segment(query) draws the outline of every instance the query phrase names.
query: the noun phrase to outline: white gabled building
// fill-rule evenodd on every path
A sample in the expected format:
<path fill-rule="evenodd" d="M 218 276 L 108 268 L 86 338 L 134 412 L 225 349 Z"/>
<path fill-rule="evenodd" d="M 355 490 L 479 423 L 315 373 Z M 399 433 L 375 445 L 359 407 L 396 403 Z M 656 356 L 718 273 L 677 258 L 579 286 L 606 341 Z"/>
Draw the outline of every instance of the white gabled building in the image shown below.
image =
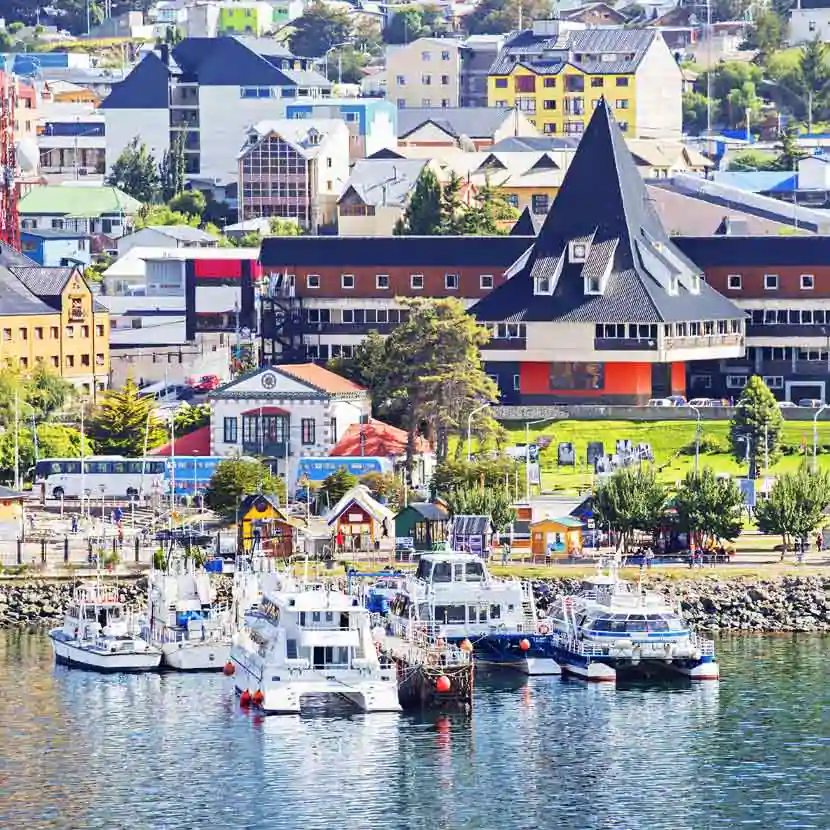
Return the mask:
<path fill-rule="evenodd" d="M 293 364 L 262 368 L 212 392 L 209 397 L 211 408 L 211 455 L 222 456 L 245 454 L 262 456 L 270 460 L 275 473 L 288 476 L 300 456 L 327 456 L 350 426 L 370 419 L 371 399 L 366 389 L 316 364 Z"/>

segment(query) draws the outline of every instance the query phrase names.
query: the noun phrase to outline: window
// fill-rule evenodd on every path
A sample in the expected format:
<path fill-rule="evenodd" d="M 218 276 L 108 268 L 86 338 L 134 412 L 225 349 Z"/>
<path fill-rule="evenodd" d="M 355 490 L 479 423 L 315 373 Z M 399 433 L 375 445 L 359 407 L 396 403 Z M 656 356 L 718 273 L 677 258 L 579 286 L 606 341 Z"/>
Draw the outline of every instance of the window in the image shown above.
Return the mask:
<path fill-rule="evenodd" d="M 307 288 L 312 289 L 316 289 L 320 287 L 320 276 L 315 274 L 307 274 Z"/>
<path fill-rule="evenodd" d="M 746 386 L 747 380 L 747 375 L 726 375 L 726 387 L 729 389 L 742 389 Z"/>
<path fill-rule="evenodd" d="M 556 125 L 551 123 L 545 123 L 543 127 L 543 133 L 548 134 L 555 134 L 557 131 Z"/>
<path fill-rule="evenodd" d="M 445 290 L 458 290 L 459 278 L 457 274 L 445 274 Z"/>
<path fill-rule="evenodd" d="M 422 51 L 421 54 L 421 60 L 424 62 L 429 62 L 431 59 L 431 53 L 427 51 Z"/>
<path fill-rule="evenodd" d="M 737 274 L 730 274 L 727 278 L 727 286 L 729 290 L 740 290 L 742 286 L 742 280 L 741 275 Z"/>
<path fill-rule="evenodd" d="M 814 290 L 814 276 L 809 274 L 802 274 L 800 278 L 800 282 L 801 290 Z"/>
<path fill-rule="evenodd" d="M 11 341 L 12 339 L 12 330 L 9 328 L 4 328 L 3 331 L 3 340 L 6 341 Z"/>
<path fill-rule="evenodd" d="M 533 194 L 531 200 L 531 210 L 535 215 L 547 214 L 549 206 L 549 196 L 546 194 Z"/>
<path fill-rule="evenodd" d="M 419 290 L 423 289 L 424 285 L 424 276 L 421 274 L 412 274 L 411 277 L 411 289 L 415 290 Z"/>
<path fill-rule="evenodd" d="M 59 366 L 59 358 L 56 356 L 51 356 L 50 359 L 51 366 L 54 368 L 58 368 Z"/>
<path fill-rule="evenodd" d="M 441 75 L 441 85 L 449 85 L 450 81 L 449 76 L 445 75 Z"/>
<path fill-rule="evenodd" d="M 73 368 L 75 363 L 73 355 L 67 355 L 66 358 L 66 366 L 69 368 Z"/>
<path fill-rule="evenodd" d="M 67 325 L 69 326 L 66 326 L 66 334 L 67 338 L 73 338 L 75 333 L 74 328 L 75 327 L 71 325 Z"/>
<path fill-rule="evenodd" d="M 36 327 L 34 330 L 35 339 L 40 340 L 44 340 L 44 329 L 41 327 Z"/>
<path fill-rule="evenodd" d="M 565 81 L 565 88 L 566 92 L 583 92 L 585 87 L 584 80 L 585 80 L 583 76 L 566 76 Z"/>
<path fill-rule="evenodd" d="M 25 341 L 28 339 L 28 331 L 26 328 L 22 327 L 19 330 L 19 334 L 20 340 Z"/>
<path fill-rule="evenodd" d="M 423 74 L 421 77 L 421 81 L 422 85 L 426 86 L 430 86 L 431 84 L 431 75 L 429 74 Z"/>
<path fill-rule="evenodd" d="M 763 376 L 763 380 L 766 385 L 771 389 L 779 389 L 779 390 L 784 388 L 784 380 L 783 376 Z"/>
<path fill-rule="evenodd" d="M 58 327 L 50 327 L 50 338 L 53 339 L 59 339 L 59 331 Z"/>
<path fill-rule="evenodd" d="M 103 353 L 97 353 L 96 356 L 96 365 L 103 366 L 105 362 Z"/>
<path fill-rule="evenodd" d="M 617 99 L 615 102 L 615 109 L 628 109 L 629 103 L 627 99 Z"/>
<path fill-rule="evenodd" d="M 402 109 L 406 108 L 406 99 L 400 98 L 401 99 L 397 99 L 396 103 L 398 109 Z"/>
<path fill-rule="evenodd" d="M 82 325 L 81 328 L 81 337 L 84 338 L 88 338 L 89 336 L 89 326 L 87 325 Z"/>
<path fill-rule="evenodd" d="M 141 318 L 135 318 L 131 320 L 131 325 L 132 329 L 138 329 L 142 328 L 142 322 Z"/>
<path fill-rule="evenodd" d="M 315 431 L 316 421 L 312 418 L 303 418 L 301 421 L 301 440 L 303 445 L 313 445 L 315 442 Z"/>
<path fill-rule="evenodd" d="M 223 421 L 223 441 L 227 444 L 234 444 L 238 443 L 238 421 L 237 417 L 233 416 L 231 417 L 225 417 Z"/>
<path fill-rule="evenodd" d="M 90 355 L 88 354 L 83 354 L 81 357 L 81 365 L 85 367 L 89 367 L 91 362 L 90 359 Z"/>
<path fill-rule="evenodd" d="M 444 108 L 449 108 L 451 103 L 449 99 L 441 99 L 441 107 Z"/>
<path fill-rule="evenodd" d="M 341 274 L 341 287 L 344 289 L 353 289 L 355 286 L 355 279 L 354 275 L 350 274 Z"/>
<path fill-rule="evenodd" d="M 629 81 L 628 77 L 617 77 L 616 80 L 616 87 L 629 87 Z"/>
<path fill-rule="evenodd" d="M 337 422 L 336 418 L 331 418 L 330 423 L 330 439 L 332 444 L 336 444 L 338 439 L 337 432 Z"/>
<path fill-rule="evenodd" d="M 621 121 L 618 121 L 618 125 L 622 133 L 623 132 L 627 132 L 628 130 L 628 125 L 627 121 Z"/>
<path fill-rule="evenodd" d="M 355 323 L 355 309 L 342 309 L 341 315 L 342 323 L 347 324 L 351 324 Z"/>
<path fill-rule="evenodd" d="M 604 78 L 591 78 L 590 86 L 593 88 L 602 88 L 604 85 Z"/>
<path fill-rule="evenodd" d="M 99 324 L 97 325 L 96 326 L 96 336 L 101 337 L 105 336 L 104 335 L 104 326 L 103 324 Z"/>
<path fill-rule="evenodd" d="M 544 100 L 543 103 L 543 110 L 557 110 L 557 102 L 553 100 Z"/>
<path fill-rule="evenodd" d="M 381 290 L 388 290 L 390 285 L 389 280 L 389 276 L 385 274 L 377 274 L 376 277 L 376 289 Z"/>
<path fill-rule="evenodd" d="M 28 367 L 28 358 L 26 357 L 20 357 L 19 362 L 20 368 L 25 369 L 29 368 Z"/>
<path fill-rule="evenodd" d="M 765 290 L 778 290 L 778 275 L 770 274 L 764 274 L 764 286 Z"/>
<path fill-rule="evenodd" d="M 405 86 L 406 84 L 406 77 L 402 75 L 397 75 L 396 78 L 396 84 L 400 86 Z"/>
<path fill-rule="evenodd" d="M 508 86 L 508 78 L 495 78 L 495 88 L 500 89 L 506 89 Z"/>
<path fill-rule="evenodd" d="M 514 88 L 516 93 L 534 93 L 536 90 L 536 75 L 523 75 L 514 77 Z"/>
<path fill-rule="evenodd" d="M 421 101 L 421 106 L 424 107 L 432 107 L 431 98 L 422 98 Z"/>
<path fill-rule="evenodd" d="M 450 52 L 448 51 L 442 51 L 441 56 L 441 60 L 444 61 L 449 61 L 450 59 Z"/>
<path fill-rule="evenodd" d="M 480 275 L 480 288 L 483 290 L 489 290 L 493 288 L 494 283 L 493 279 L 493 275 Z"/>

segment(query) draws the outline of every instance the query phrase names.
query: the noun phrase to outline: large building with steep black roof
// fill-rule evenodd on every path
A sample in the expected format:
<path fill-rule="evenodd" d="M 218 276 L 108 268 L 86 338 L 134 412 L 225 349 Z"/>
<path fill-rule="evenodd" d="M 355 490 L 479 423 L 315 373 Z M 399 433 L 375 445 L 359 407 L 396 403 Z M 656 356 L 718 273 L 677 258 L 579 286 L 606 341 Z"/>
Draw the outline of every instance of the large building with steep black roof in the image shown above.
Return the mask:
<path fill-rule="evenodd" d="M 744 354 L 745 313 L 707 284 L 700 268 L 679 249 L 669 237 L 651 203 L 642 178 L 605 101 L 599 102 L 557 197 L 535 241 L 508 269 L 504 282 L 470 310 L 479 321 L 492 329 L 493 339 L 485 352 L 486 365 L 506 394 L 524 404 L 582 401 L 640 404 L 652 397 L 686 393 L 686 362 L 693 360 L 724 360 Z"/>

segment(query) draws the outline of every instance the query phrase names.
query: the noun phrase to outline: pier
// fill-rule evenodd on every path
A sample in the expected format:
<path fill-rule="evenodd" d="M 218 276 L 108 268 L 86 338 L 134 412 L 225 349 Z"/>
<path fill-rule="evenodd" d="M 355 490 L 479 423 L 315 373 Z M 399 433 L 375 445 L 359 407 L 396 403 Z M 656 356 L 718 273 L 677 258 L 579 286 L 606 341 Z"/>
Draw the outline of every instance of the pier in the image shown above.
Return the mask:
<path fill-rule="evenodd" d="M 408 632 L 398 623 L 387 624 L 383 634 L 377 629 L 376 641 L 381 659 L 385 659 L 395 664 L 398 678 L 400 703 L 406 709 L 446 709 L 469 712 L 472 707 L 473 673 L 472 648 L 449 644 L 434 635 L 425 625 Z"/>

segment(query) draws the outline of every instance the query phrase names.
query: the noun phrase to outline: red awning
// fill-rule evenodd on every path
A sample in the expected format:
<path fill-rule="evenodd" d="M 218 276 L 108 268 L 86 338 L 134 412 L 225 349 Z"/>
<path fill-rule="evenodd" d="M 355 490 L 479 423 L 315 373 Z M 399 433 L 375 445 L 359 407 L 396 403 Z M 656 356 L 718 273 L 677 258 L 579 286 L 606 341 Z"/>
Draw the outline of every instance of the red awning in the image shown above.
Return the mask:
<path fill-rule="evenodd" d="M 276 406 L 264 406 L 262 407 L 258 407 L 242 412 L 241 415 L 283 415 L 287 416 L 291 414 L 288 411 Z"/>

